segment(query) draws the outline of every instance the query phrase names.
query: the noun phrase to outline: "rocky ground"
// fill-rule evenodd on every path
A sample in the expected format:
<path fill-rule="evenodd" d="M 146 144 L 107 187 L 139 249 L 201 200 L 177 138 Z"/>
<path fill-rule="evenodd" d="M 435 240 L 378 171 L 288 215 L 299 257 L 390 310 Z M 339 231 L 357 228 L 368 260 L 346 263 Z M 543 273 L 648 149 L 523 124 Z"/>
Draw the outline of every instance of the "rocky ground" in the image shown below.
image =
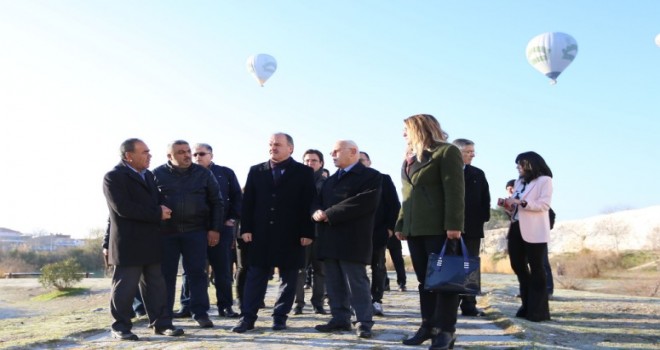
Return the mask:
<path fill-rule="evenodd" d="M 192 320 L 177 320 L 177 325 L 184 328 L 186 335 L 180 338 L 168 338 L 151 334 L 144 321 L 137 321 L 133 330 L 142 339 L 137 342 L 119 342 L 112 339 L 108 329 L 110 322 L 108 307 L 109 279 L 86 279 L 79 286 L 89 288 L 89 292 L 83 295 L 42 302 L 31 300 L 35 296 L 45 292 L 34 279 L 0 279 L 0 348 L 41 349 L 55 348 L 86 349 L 124 348 L 129 349 L 188 349 L 211 348 L 276 349 L 400 349 L 427 348 L 429 344 L 413 347 L 405 347 L 399 342 L 414 332 L 419 320 L 414 278 L 409 275 L 408 292 L 391 291 L 386 294 L 384 306 L 386 315 L 375 319 L 374 339 L 358 339 L 352 331 L 327 335 L 312 330 L 314 325 L 327 322 L 329 316 L 314 315 L 309 308 L 303 315 L 290 317 L 287 331 L 271 331 L 270 307 L 262 310 L 255 330 L 244 334 L 236 334 L 229 330 L 236 324 L 236 319 L 221 319 L 214 315 L 215 328 L 200 330 Z M 486 312 L 486 317 L 476 318 L 459 317 L 457 349 L 483 349 L 488 348 L 513 349 L 658 349 L 660 345 L 660 299 L 557 289 L 551 304 L 552 321 L 535 323 L 513 317 L 520 301 L 515 297 L 517 286 L 514 276 L 485 274 L 482 279 L 484 295 L 479 298 L 479 304 Z M 273 282 L 269 287 L 266 305 L 271 306 L 277 286 Z"/>

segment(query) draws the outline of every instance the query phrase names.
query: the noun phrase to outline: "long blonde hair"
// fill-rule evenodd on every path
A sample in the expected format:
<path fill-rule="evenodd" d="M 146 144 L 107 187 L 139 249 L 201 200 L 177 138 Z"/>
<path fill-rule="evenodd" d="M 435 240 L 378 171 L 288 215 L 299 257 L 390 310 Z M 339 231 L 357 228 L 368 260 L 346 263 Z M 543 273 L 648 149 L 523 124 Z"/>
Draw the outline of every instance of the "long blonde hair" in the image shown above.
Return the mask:
<path fill-rule="evenodd" d="M 404 123 L 406 127 L 409 142 L 407 150 L 408 154 L 413 154 L 417 156 L 419 161 L 422 155 L 424 150 L 429 148 L 435 144 L 441 142 L 446 142 L 448 135 L 441 127 L 436 118 L 428 114 L 417 114 L 404 119 Z"/>

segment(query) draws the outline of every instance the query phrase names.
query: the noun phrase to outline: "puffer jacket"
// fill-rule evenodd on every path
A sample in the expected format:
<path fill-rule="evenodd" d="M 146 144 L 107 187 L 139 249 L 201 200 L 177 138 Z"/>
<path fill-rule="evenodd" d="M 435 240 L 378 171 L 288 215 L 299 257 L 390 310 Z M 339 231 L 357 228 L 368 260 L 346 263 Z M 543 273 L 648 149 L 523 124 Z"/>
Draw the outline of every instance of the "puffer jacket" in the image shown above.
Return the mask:
<path fill-rule="evenodd" d="M 169 161 L 154 170 L 155 181 L 161 195 L 164 199 L 163 204 L 172 210 L 172 218 L 164 221 L 163 233 L 177 233 L 204 230 L 212 230 L 220 232 L 224 221 L 224 206 L 218 182 L 211 171 L 199 165 L 195 164 L 184 170 L 176 168 Z"/>

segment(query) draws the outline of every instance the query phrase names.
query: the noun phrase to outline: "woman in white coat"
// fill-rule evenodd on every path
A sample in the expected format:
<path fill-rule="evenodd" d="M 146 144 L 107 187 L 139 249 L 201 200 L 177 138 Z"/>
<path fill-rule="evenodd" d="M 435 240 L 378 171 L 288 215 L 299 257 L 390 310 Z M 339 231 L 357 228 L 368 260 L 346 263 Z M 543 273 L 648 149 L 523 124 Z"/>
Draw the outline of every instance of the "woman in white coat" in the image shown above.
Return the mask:
<path fill-rule="evenodd" d="M 511 214 L 511 223 L 508 236 L 508 248 L 511 266 L 519 281 L 521 294 L 522 304 L 516 315 L 535 322 L 550 320 L 547 285 L 543 261 L 550 235 L 550 222 L 548 213 L 551 203 L 553 189 L 552 182 L 552 172 L 542 157 L 534 152 L 526 152 L 518 155 L 515 160 L 520 177 L 516 180 L 513 195 L 505 200 L 505 207 Z"/>

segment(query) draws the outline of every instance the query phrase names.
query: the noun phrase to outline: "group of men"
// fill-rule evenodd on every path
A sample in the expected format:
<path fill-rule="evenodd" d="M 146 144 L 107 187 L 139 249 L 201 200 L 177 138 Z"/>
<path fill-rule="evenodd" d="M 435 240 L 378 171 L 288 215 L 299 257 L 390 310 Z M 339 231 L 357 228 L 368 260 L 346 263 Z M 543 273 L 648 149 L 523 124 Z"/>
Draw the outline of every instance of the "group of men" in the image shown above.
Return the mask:
<path fill-rule="evenodd" d="M 146 144 L 138 139 L 127 139 L 120 147 L 121 162 L 104 177 L 104 191 L 110 211 L 107 248 L 109 263 L 115 266 L 112 281 L 111 312 L 114 319 L 112 335 L 121 340 L 138 340 L 131 330 L 132 301 L 139 289 L 150 325 L 156 334 L 179 336 L 185 332 L 172 324 L 173 317 L 193 317 L 201 327 L 214 327 L 208 313 L 210 307 L 206 269 L 207 260 L 213 270 L 219 316 L 239 317 L 232 309 L 231 248 L 240 219 L 239 234 L 248 267 L 240 301 L 240 318 L 231 331 L 241 333 L 254 329 L 258 311 L 263 305 L 268 282 L 274 267 L 278 268 L 280 280 L 279 292 L 273 307 L 273 330 L 286 330 L 289 313 L 300 314 L 305 303 L 303 288 L 306 264 L 314 264 L 314 286 L 311 301 L 315 313 L 324 314 L 323 302 L 326 292 L 331 316 L 329 322 L 315 326 L 321 333 L 356 329 L 357 337 L 372 338 L 373 315 L 382 315 L 382 296 L 386 287 L 385 252 L 400 206 L 395 187 L 390 177 L 372 169 L 370 157 L 351 140 L 338 140 L 331 151 L 332 161 L 339 171 L 326 178 L 323 174 L 323 153 L 312 149 L 305 152 L 302 164 L 293 159 L 294 143 L 290 134 L 276 133 L 269 138 L 269 161 L 250 167 L 243 192 L 232 169 L 214 164 L 211 145 L 196 144 L 193 151 L 186 141 L 178 140 L 168 146 L 168 161 L 152 172 L 148 170 L 151 154 Z M 465 232 L 470 254 L 478 255 L 480 238 L 489 214 L 488 186 L 482 171 L 468 164 L 474 154 L 473 144 L 458 145 L 464 152 L 467 180 L 469 175 L 480 188 L 479 201 L 486 201 L 487 211 L 478 215 L 481 226 L 472 237 Z M 174 314 L 176 280 L 180 259 L 183 266 L 182 309 Z M 464 315 L 480 315 L 475 299 L 465 298 L 461 306 Z M 371 265 L 372 279 L 367 276 L 366 265 Z M 398 279 L 401 289 L 405 291 L 405 273 L 403 283 Z M 465 153 L 466 148 L 472 147 L 471 157 Z"/>

